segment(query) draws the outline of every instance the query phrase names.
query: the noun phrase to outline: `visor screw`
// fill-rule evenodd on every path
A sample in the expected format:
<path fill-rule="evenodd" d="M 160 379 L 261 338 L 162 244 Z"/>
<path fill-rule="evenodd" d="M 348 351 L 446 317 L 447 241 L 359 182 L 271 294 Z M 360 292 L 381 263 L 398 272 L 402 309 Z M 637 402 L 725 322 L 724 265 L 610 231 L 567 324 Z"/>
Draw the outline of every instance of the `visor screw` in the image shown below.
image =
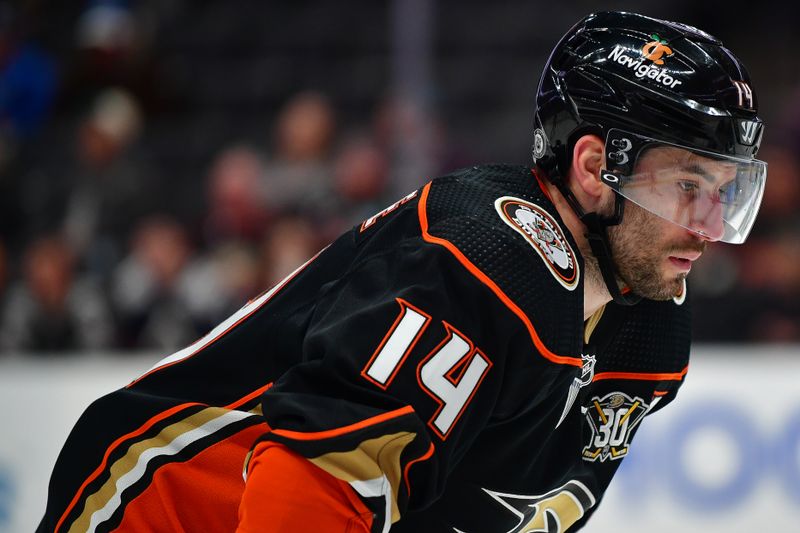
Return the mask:
<path fill-rule="evenodd" d="M 533 154 L 534 159 L 538 159 L 544 156 L 545 152 L 546 141 L 546 137 L 542 129 L 536 129 L 534 133 L 534 137 Z"/>

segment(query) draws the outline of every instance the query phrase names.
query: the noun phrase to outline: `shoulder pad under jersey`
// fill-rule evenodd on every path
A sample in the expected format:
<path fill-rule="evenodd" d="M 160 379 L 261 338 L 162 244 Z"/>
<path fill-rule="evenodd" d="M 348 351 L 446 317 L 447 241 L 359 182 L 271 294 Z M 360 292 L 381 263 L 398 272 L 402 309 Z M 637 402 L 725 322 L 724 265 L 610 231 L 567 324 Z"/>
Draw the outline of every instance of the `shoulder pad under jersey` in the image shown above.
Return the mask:
<path fill-rule="evenodd" d="M 424 236 L 430 241 L 448 248 L 471 273 L 494 292 L 496 296 L 524 322 L 542 355 L 554 362 L 580 366 L 583 293 L 581 276 L 583 265 L 575 243 L 552 203 L 529 168 L 499 165 L 471 167 L 433 180 L 424 192 L 420 207 Z"/>

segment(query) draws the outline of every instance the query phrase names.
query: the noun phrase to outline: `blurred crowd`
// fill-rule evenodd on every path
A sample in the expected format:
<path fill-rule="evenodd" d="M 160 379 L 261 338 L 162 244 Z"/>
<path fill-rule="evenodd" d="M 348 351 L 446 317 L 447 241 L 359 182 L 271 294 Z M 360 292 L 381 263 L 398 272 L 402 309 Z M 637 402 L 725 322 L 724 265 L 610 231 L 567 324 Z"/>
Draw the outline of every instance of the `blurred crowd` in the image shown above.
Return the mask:
<path fill-rule="evenodd" d="M 0 352 L 36 352 L 42 354 L 96 350 L 171 350 L 192 342 L 260 292 L 275 284 L 342 232 L 391 203 L 398 192 L 391 187 L 393 124 L 423 129 L 422 117 L 396 99 L 378 102 L 368 120 L 342 128 L 332 99 L 321 91 L 300 89 L 289 96 L 258 135 L 210 148 L 209 164 L 188 183 L 170 183 L 152 150 L 147 150 L 150 117 L 142 104 L 141 61 L 136 55 L 133 14 L 124 2 L 90 2 L 77 21 L 77 44 L 70 64 L 61 66 L 33 41 L 26 41 L 10 4 L 0 3 L 0 176 L 2 199 L 0 235 Z M 33 151 L 43 148 L 36 138 L 59 109 L 77 108 L 76 117 L 64 131 L 51 136 L 64 144 L 47 147 L 47 158 Z M 76 106 L 73 99 L 87 100 L 84 106 Z M 413 189 L 426 181 L 420 175 Z"/>
<path fill-rule="evenodd" d="M 480 161 L 471 159 L 478 151 L 468 147 L 455 148 L 433 113 L 400 98 L 378 98 L 364 120 L 352 121 L 327 92 L 299 87 L 286 96 L 260 130 L 244 132 L 239 139 L 204 147 L 208 156 L 190 180 L 173 177 L 162 164 L 182 148 L 171 144 L 166 155 L 155 141 L 170 112 L 158 92 L 163 85 L 151 63 L 130 1 L 90 1 L 80 6 L 68 55 L 58 55 L 40 44 L 12 2 L 0 2 L 0 352 L 73 353 L 86 351 L 173 350 L 192 342 L 250 299 L 277 282 L 339 234 L 388 205 L 435 174 Z M 711 342 L 800 342 L 800 179 L 800 105 L 787 107 L 785 124 L 770 125 L 760 157 L 770 163 L 768 185 L 759 221 L 746 246 L 712 246 L 692 274 L 690 291 L 696 310 L 696 339 Z M 402 138 L 418 138 L 423 130 L 429 142 L 420 158 L 425 165 L 411 165 Z"/>
<path fill-rule="evenodd" d="M 389 164 L 387 153 L 374 136 L 363 132 L 337 138 L 335 112 L 324 94 L 303 91 L 290 98 L 274 123 L 274 146 L 266 147 L 246 142 L 220 147 L 195 186 L 204 189 L 203 205 L 196 216 L 177 216 L 159 195 L 164 177 L 136 148 L 145 118 L 132 94 L 118 87 L 101 91 L 74 133 L 75 154 L 57 169 L 26 168 L 17 185 L 18 219 L 13 222 L 13 230 L 24 237 L 19 248 L 1 256 L 6 273 L 0 328 L 0 347 L 4 350 L 37 350 L 121 348 L 171 348 L 186 344 L 229 315 L 250 298 L 276 283 L 343 231 L 390 203 L 387 191 Z"/>

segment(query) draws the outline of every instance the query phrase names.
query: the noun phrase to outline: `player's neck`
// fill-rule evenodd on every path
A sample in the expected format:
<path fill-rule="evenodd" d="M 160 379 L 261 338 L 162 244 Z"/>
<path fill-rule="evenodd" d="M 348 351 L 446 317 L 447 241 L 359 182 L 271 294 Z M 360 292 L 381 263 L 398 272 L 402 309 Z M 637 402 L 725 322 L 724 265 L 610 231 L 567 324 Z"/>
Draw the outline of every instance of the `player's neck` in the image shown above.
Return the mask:
<path fill-rule="evenodd" d="M 578 218 L 560 191 L 550 181 L 542 180 L 561 218 L 577 244 L 584 261 L 584 281 L 583 285 L 584 301 L 583 315 L 585 321 L 605 304 L 612 300 L 599 269 L 597 261 L 592 253 L 591 248 L 585 235 L 587 230 L 584 225 Z"/>

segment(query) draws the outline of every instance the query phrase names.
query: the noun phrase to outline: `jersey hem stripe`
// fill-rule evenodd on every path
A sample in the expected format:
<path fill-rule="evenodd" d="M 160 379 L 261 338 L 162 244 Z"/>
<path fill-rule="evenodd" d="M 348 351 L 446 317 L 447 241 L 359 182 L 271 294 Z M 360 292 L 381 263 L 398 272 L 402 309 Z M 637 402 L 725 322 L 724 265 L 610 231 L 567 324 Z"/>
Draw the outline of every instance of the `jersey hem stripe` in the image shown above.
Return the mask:
<path fill-rule="evenodd" d="M 314 432 L 301 432 L 290 430 L 275 429 L 271 428 L 271 432 L 279 436 L 294 440 L 318 440 L 340 436 L 349 433 L 371 426 L 376 425 L 385 421 L 414 413 L 414 409 L 410 406 L 405 407 L 366 419 L 351 425 L 324 431 Z"/>
<path fill-rule="evenodd" d="M 134 431 L 122 436 L 117 439 L 107 448 L 101 463 L 95 470 L 82 484 L 57 523 L 53 531 L 58 531 L 67 517 L 71 512 L 86 488 L 94 479 L 104 471 L 109 458 L 115 449 L 123 442 L 141 435 L 158 422 L 180 411 L 193 406 L 202 405 L 201 403 L 193 402 L 179 405 L 161 413 L 147 421 L 144 425 Z"/>
<path fill-rule="evenodd" d="M 75 506 L 88 485 L 98 477 L 106 468 L 109 459 L 112 453 L 124 442 L 142 435 L 157 423 L 189 407 L 204 405 L 201 403 L 193 402 L 179 405 L 162 412 L 150 419 L 135 431 L 125 434 L 117 439 L 107 448 L 101 463 L 95 470 L 82 484 L 55 527 L 54 531 L 59 531 L 64 522 Z M 233 410 L 260 395 L 273 385 L 270 383 L 223 408 Z"/>

